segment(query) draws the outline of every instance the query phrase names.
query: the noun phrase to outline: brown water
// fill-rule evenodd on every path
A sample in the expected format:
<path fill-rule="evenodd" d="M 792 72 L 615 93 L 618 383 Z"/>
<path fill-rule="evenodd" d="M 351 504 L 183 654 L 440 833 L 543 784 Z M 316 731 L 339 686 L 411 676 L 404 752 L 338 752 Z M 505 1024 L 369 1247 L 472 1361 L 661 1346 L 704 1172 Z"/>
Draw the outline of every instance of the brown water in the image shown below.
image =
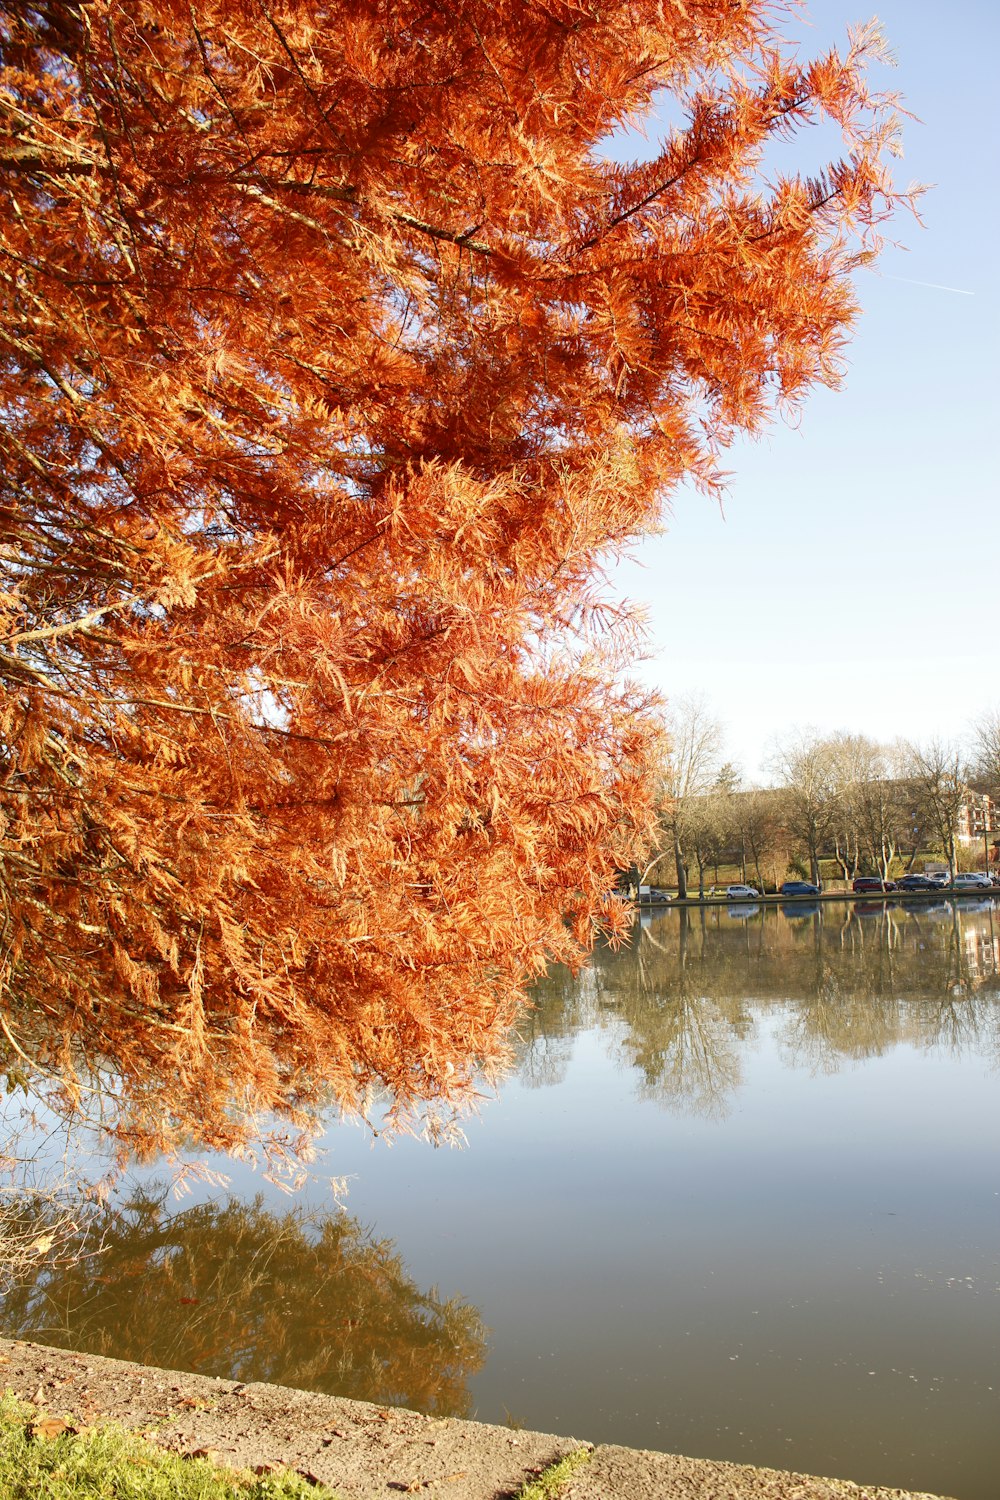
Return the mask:
<path fill-rule="evenodd" d="M 113 1221 L 108 1254 L 15 1289 L 6 1303 L 6 1330 L 157 1363 L 307 1387 L 612 1441 L 938 1492 L 965 1500 L 996 1500 L 1000 1463 L 1000 910 L 990 902 L 691 909 L 643 917 L 629 950 L 602 953 L 580 980 L 558 971 L 541 984 L 518 1051 L 517 1072 L 469 1128 L 469 1149 L 457 1153 L 406 1140 L 390 1150 L 343 1126 L 328 1135 L 330 1172 L 354 1174 L 346 1215 L 330 1217 L 315 1190 L 313 1219 L 248 1173 L 233 1177 L 234 1201 L 179 1206 L 147 1186 Z"/>

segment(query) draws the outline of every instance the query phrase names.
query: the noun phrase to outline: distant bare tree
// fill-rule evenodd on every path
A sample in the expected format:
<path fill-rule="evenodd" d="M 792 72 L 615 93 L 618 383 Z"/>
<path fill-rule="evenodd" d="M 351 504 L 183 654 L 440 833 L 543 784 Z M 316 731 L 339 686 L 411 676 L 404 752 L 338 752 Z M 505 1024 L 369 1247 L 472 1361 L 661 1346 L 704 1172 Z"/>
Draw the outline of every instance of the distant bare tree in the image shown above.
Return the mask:
<path fill-rule="evenodd" d="M 767 858 L 775 853 L 783 833 L 781 813 L 782 800 L 771 790 L 753 786 L 735 796 L 733 805 L 744 861 L 752 863 L 758 888 L 763 890 L 765 884 L 763 871 Z"/>
<path fill-rule="evenodd" d="M 973 774 L 986 785 L 991 795 L 997 797 L 1000 793 L 1000 709 L 995 709 L 982 715 L 974 724 L 974 753 Z"/>
<path fill-rule="evenodd" d="M 732 809 L 732 796 L 727 789 L 716 784 L 705 794 L 692 801 L 687 832 L 687 848 L 697 864 L 699 897 L 704 897 L 706 870 L 710 867 L 717 869 L 731 847 L 733 830 Z"/>
<path fill-rule="evenodd" d="M 809 860 L 810 876 L 814 883 L 819 884 L 819 854 L 831 837 L 839 810 L 840 774 L 837 757 L 832 748 L 835 742 L 807 731 L 797 733 L 778 746 L 771 759 L 771 769 L 780 778 L 784 791 L 784 816 L 788 833 L 804 850 Z"/>
<path fill-rule="evenodd" d="M 673 852 L 679 899 L 685 899 L 688 891 L 687 861 L 692 837 L 698 819 L 697 802 L 709 793 L 715 780 L 721 758 L 722 732 L 720 725 L 710 714 L 703 700 L 697 697 L 678 699 L 666 715 L 670 748 L 662 779 L 663 805 L 661 820 L 665 842 Z"/>
<path fill-rule="evenodd" d="M 884 746 L 864 735 L 840 734 L 827 741 L 835 770 L 837 809 L 833 825 L 834 852 L 846 880 L 856 875 L 862 860 L 886 880 L 891 862 L 898 850 L 910 821 L 906 814 L 906 754 L 897 746 Z"/>
<path fill-rule="evenodd" d="M 863 776 L 867 749 L 871 744 L 865 737 L 848 733 L 840 733 L 823 742 L 830 757 L 835 806 L 831 827 L 832 852 L 846 882 L 858 875 L 862 851 L 857 813 L 857 788 Z"/>
<path fill-rule="evenodd" d="M 902 845 L 912 821 L 907 814 L 907 792 L 905 750 L 900 745 L 884 746 L 863 737 L 857 737 L 858 749 L 851 795 L 852 808 L 860 845 L 871 866 L 885 882 L 892 861 Z"/>
<path fill-rule="evenodd" d="M 933 738 L 924 745 L 908 744 L 907 771 L 912 783 L 916 811 L 941 847 L 949 866 L 949 876 L 953 878 L 956 865 L 955 833 L 959 814 L 968 794 L 967 779 L 968 772 L 957 746 Z"/>

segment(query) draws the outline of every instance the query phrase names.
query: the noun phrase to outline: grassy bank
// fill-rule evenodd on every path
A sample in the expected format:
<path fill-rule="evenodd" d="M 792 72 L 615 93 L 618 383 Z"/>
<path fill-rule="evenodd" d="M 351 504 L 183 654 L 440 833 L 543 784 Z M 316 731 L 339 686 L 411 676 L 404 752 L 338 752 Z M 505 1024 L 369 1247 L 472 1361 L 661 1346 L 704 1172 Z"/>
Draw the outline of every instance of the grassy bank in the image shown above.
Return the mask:
<path fill-rule="evenodd" d="M 60 1417 L 44 1414 L 10 1394 L 0 1397 L 0 1497 L 4 1500 L 337 1500 L 332 1491 L 289 1473 L 258 1475 L 222 1469 L 205 1458 L 188 1458 L 162 1451 L 144 1437 L 114 1424 L 86 1427 Z"/>

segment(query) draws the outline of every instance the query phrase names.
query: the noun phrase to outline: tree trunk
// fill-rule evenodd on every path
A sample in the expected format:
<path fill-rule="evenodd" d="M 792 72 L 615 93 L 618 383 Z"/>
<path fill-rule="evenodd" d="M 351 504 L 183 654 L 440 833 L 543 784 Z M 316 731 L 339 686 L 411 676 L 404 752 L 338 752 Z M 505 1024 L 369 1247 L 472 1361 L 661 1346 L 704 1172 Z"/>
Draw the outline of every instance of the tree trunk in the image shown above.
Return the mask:
<path fill-rule="evenodd" d="M 835 840 L 834 858 L 840 869 L 843 878 L 846 884 L 849 878 L 849 869 L 847 861 L 847 851 L 841 852 L 839 837 Z"/>
<path fill-rule="evenodd" d="M 678 900 L 686 900 L 688 895 L 687 882 L 687 873 L 684 861 L 684 857 L 679 839 L 675 835 L 674 842 L 674 854 L 678 895 Z"/>
<path fill-rule="evenodd" d="M 819 886 L 820 882 L 819 877 L 819 868 L 818 849 L 815 841 L 810 840 L 809 847 L 810 875 L 812 883 Z"/>

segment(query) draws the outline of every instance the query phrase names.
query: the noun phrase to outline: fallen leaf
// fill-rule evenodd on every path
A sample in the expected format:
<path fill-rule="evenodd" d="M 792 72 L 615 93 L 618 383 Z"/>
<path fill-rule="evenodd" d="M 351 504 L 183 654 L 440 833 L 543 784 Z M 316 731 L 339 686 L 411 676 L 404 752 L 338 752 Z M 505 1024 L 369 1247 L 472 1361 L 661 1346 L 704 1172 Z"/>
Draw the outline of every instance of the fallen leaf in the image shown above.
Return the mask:
<path fill-rule="evenodd" d="M 62 1418 L 56 1417 L 42 1417 L 28 1424 L 27 1431 L 29 1437 L 51 1440 L 67 1432 L 75 1432 L 76 1430 L 69 1422 Z"/>

